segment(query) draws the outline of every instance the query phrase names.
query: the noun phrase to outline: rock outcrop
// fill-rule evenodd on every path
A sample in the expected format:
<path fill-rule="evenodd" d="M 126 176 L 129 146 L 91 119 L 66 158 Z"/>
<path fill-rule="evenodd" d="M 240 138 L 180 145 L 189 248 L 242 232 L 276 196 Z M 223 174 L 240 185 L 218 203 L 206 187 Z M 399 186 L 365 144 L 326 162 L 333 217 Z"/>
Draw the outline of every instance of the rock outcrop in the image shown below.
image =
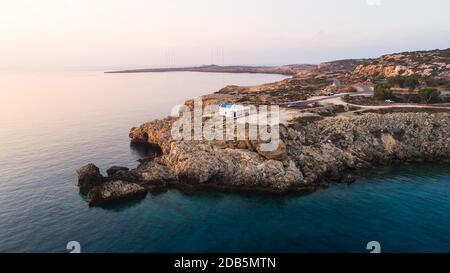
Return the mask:
<path fill-rule="evenodd" d="M 110 176 L 117 174 L 119 172 L 128 172 L 129 170 L 129 168 L 125 167 L 117 166 L 113 166 L 111 167 L 107 170 L 107 174 Z"/>
<path fill-rule="evenodd" d="M 147 190 L 143 187 L 135 183 L 129 183 L 122 181 L 114 181 L 110 182 L 107 182 L 101 185 L 90 190 L 87 196 L 87 199 L 90 205 L 100 205 L 114 201 L 142 197 L 147 194 Z"/>
<path fill-rule="evenodd" d="M 248 139 L 232 141 L 193 141 L 172 139 L 172 124 L 178 120 L 173 117 L 151 121 L 131 129 L 129 136 L 133 144 L 156 147 L 158 151 L 153 157 L 141 160 L 139 165 L 133 169 L 115 166 L 107 170 L 107 176 L 103 176 L 95 165 L 89 164 L 77 170 L 79 190 L 86 194 L 91 205 L 140 196 L 146 192 L 156 193 L 172 187 L 188 190 L 199 188 L 215 188 L 223 190 L 267 191 L 272 192 L 309 191 L 319 186 L 326 186 L 332 181 L 348 183 L 353 183 L 352 171 L 376 165 L 397 162 L 450 162 L 450 121 L 448 107 L 434 107 L 433 112 L 422 108 L 402 108 L 402 113 L 386 108 L 372 112 L 368 110 L 342 114 L 349 106 L 332 105 L 308 110 L 313 116 L 304 116 L 297 118 L 288 127 L 280 123 L 280 137 L 277 148 L 269 152 L 261 148 L 262 143 Z M 205 106 L 224 102 L 248 105 L 287 105 L 291 102 L 329 93 L 356 91 L 355 85 L 365 85 L 399 75 L 405 76 L 410 75 L 418 76 L 421 83 L 426 82 L 432 78 L 447 84 L 450 79 L 450 49 L 444 50 L 409 52 L 382 56 L 376 59 L 347 60 L 325 63 L 318 66 L 284 66 L 281 71 L 287 71 L 295 76 L 278 82 L 246 87 L 228 86 L 215 93 L 201 97 Z M 192 108 L 193 100 L 185 102 L 186 108 Z M 330 86 L 338 80 L 343 86 Z"/>
<path fill-rule="evenodd" d="M 322 180 L 341 180 L 346 171 L 381 164 L 389 164 L 393 162 L 421 162 L 425 161 L 448 162 L 450 157 L 450 121 L 447 113 L 397 113 L 379 114 L 369 113 L 351 119 L 329 118 L 308 125 L 297 133 L 297 138 L 289 142 L 288 151 L 300 167 L 307 182 L 312 183 Z"/>
<path fill-rule="evenodd" d="M 222 143 L 218 146 L 215 142 L 173 141 L 165 132 L 174 119 L 160 120 L 148 123 L 133 129 L 130 135 L 133 141 L 149 141 L 153 144 L 160 145 L 165 152 L 160 159 L 179 179 L 178 183 L 187 183 L 193 185 L 212 185 L 224 188 L 241 189 L 262 189 L 275 192 L 294 191 L 334 181 L 353 182 L 352 178 L 348 176 L 348 171 L 367 167 L 375 164 L 387 164 L 394 162 L 448 161 L 450 157 L 450 123 L 448 113 L 411 113 L 368 113 L 350 118 L 332 117 L 316 121 L 303 126 L 281 127 L 281 140 L 277 150 L 270 152 L 260 152 L 255 144 L 240 148 Z"/>
<path fill-rule="evenodd" d="M 113 201 L 135 198 L 139 198 L 143 196 L 148 192 L 155 193 L 160 192 L 165 190 L 168 182 L 176 182 L 178 178 L 171 169 L 157 162 L 157 161 L 144 162 L 140 164 L 138 168 L 130 170 L 126 167 L 114 166 L 107 170 L 108 176 L 105 177 L 100 174 L 99 168 L 92 164 L 81 167 L 77 172 L 78 176 L 78 185 L 82 193 L 87 194 L 87 200 L 90 205 L 103 205 Z"/>
<path fill-rule="evenodd" d="M 118 166 L 108 169 L 108 176 L 103 177 L 93 163 L 78 169 L 80 189 L 87 194 L 87 201 L 94 205 L 141 196 L 146 192 L 158 193 L 172 187 L 181 189 L 212 188 L 223 190 L 252 191 L 265 191 L 279 193 L 294 191 L 310 191 L 319 186 L 326 186 L 332 182 L 352 183 L 355 179 L 350 175 L 351 171 L 377 165 L 383 165 L 395 162 L 450 162 L 450 120 L 448 112 L 398 112 L 393 113 L 364 113 L 351 117 L 330 117 L 309 122 L 290 126 L 280 126 L 280 139 L 278 148 L 271 152 L 261 151 L 255 141 L 181 141 L 172 139 L 170 135 L 171 125 L 176 119 L 172 118 L 153 121 L 131 129 L 130 136 L 133 141 L 160 146 L 163 154 L 154 160 L 144 161 L 134 170 Z"/>
<path fill-rule="evenodd" d="M 450 64 L 450 49 L 443 50 L 420 51 L 412 52 L 407 52 L 385 55 L 375 59 L 370 60 L 357 66 L 353 72 L 353 76 L 360 76 L 371 79 L 379 77 L 392 77 L 400 75 L 405 76 L 416 75 L 420 77 L 433 77 L 449 79 L 450 75 L 449 62 Z"/>
<path fill-rule="evenodd" d="M 77 184 L 80 189 L 81 192 L 86 193 L 93 188 L 100 185 L 104 182 L 104 178 L 100 173 L 99 168 L 93 164 L 89 164 L 79 168 L 76 172 L 78 176 L 78 182 Z"/>

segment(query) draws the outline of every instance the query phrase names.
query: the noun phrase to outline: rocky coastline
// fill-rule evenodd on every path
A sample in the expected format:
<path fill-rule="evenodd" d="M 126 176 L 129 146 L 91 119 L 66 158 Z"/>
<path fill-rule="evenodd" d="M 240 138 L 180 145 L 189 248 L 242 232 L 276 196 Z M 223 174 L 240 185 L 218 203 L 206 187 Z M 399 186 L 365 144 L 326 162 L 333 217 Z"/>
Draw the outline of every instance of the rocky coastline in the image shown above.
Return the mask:
<path fill-rule="evenodd" d="M 351 183 L 355 180 L 352 173 L 372 166 L 412 162 L 450 162 L 450 107 L 446 104 L 428 106 L 411 104 L 406 105 L 394 104 L 390 101 L 377 101 L 372 97 L 361 97 L 339 102 L 339 97 L 333 101 L 338 104 L 323 105 L 315 109 L 289 109 L 289 102 L 326 94 L 355 92 L 355 86 L 362 85 L 368 86 L 393 76 L 406 75 L 416 75 L 424 85 L 429 79 L 432 68 L 437 82 L 450 82 L 449 75 L 450 49 L 439 51 L 424 51 L 386 55 L 376 59 L 347 60 L 324 63 L 316 67 L 297 65 L 270 68 L 264 67 L 229 67 L 207 66 L 193 69 L 200 71 L 224 71 L 228 70 L 261 73 L 267 72 L 294 75 L 290 78 L 274 83 L 248 87 L 228 86 L 217 92 L 202 97 L 203 105 L 219 104 L 224 102 L 247 105 L 277 104 L 286 111 L 295 111 L 295 116 L 288 122 L 279 124 L 279 137 L 277 148 L 268 152 L 261 148 L 262 143 L 254 140 L 206 141 L 177 140 L 172 137 L 171 128 L 178 118 L 170 117 L 145 123 L 130 130 L 129 136 L 132 144 L 148 146 L 157 149 L 157 156 L 142 159 L 137 167 L 133 169 L 117 166 L 110 167 L 105 177 L 95 165 L 89 164 L 77 170 L 79 188 L 91 205 L 99 205 L 124 199 L 141 198 L 148 193 L 160 193 L 172 188 L 188 191 L 207 189 L 226 191 L 270 192 L 279 194 L 312 192 L 319 187 L 325 187 L 332 183 Z M 185 102 L 186 107 L 193 109 L 193 100 Z M 351 101 L 369 102 L 357 105 Z"/>
<path fill-rule="evenodd" d="M 355 170 L 367 168 L 376 165 L 410 162 L 450 162 L 450 114 L 445 112 L 408 112 L 404 113 L 366 113 L 349 118 L 335 117 L 315 121 L 308 124 L 280 126 L 281 143 L 276 151 L 268 152 L 258 151 L 258 143 L 251 141 L 179 141 L 171 139 L 170 130 L 174 118 L 153 121 L 131 129 L 130 138 L 132 142 L 155 145 L 161 149 L 161 155 L 151 160 L 144 160 L 133 170 L 122 167 L 112 167 L 107 171 L 108 175 L 103 176 L 95 165 L 90 164 L 79 169 L 77 173 L 79 178 L 78 185 L 81 191 L 87 194 L 87 201 L 93 205 L 142 196 L 149 192 L 154 193 L 165 192 L 169 187 L 187 191 L 198 189 L 211 189 L 227 191 L 259 191 L 277 193 L 302 192 L 310 192 L 334 182 L 350 183 L 354 180 L 350 173 Z"/>

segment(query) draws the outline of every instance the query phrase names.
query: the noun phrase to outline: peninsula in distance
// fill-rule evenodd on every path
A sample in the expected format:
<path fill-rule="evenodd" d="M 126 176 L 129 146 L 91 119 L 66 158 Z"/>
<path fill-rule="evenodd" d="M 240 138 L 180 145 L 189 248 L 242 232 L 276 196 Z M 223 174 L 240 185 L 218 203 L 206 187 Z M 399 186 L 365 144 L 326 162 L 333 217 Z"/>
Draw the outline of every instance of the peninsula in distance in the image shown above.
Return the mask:
<path fill-rule="evenodd" d="M 314 65 L 288 65 L 279 67 L 265 66 L 230 66 L 208 65 L 192 67 L 159 68 L 137 69 L 104 72 L 107 73 L 139 73 L 162 72 L 198 72 L 221 73 L 254 73 L 273 74 L 290 75 L 294 75 L 296 69 L 301 68 L 314 67 Z"/>

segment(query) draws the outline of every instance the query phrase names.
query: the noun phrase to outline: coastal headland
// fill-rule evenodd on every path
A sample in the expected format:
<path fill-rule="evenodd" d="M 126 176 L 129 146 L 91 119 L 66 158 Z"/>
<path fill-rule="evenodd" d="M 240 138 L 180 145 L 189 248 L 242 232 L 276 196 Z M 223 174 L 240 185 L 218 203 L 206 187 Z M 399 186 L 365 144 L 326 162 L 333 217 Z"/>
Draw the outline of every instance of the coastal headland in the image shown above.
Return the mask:
<path fill-rule="evenodd" d="M 77 171 L 80 190 L 87 195 L 87 201 L 92 205 L 99 205 L 114 201 L 145 196 L 149 192 L 154 193 L 165 192 L 169 187 L 187 191 L 210 189 L 228 191 L 259 191 L 275 193 L 310 192 L 333 183 L 354 183 L 353 172 L 379 165 L 410 162 L 450 162 L 450 49 L 442 50 L 407 52 L 385 55 L 375 59 L 345 60 L 312 65 L 294 65 L 278 67 L 232 67 L 206 66 L 193 68 L 132 70 L 115 72 L 117 73 L 185 71 L 242 73 L 274 73 L 292 76 L 282 81 L 255 86 L 228 86 L 214 93 L 202 96 L 203 106 L 224 104 L 248 106 L 279 105 L 282 118 L 276 125 L 280 135 L 276 148 L 268 151 L 261 148 L 264 142 L 246 137 L 242 139 L 206 140 L 181 140 L 173 137 L 172 126 L 180 117 L 169 117 L 159 120 L 154 120 L 132 128 L 129 135 L 132 144 L 153 146 L 159 152 L 156 157 L 142 159 L 136 169 L 114 166 L 107 170 L 107 176 L 102 175 L 94 164 L 83 166 Z M 185 102 L 186 109 L 194 110 L 194 100 Z M 204 127 L 209 118 L 206 114 L 202 119 Z"/>

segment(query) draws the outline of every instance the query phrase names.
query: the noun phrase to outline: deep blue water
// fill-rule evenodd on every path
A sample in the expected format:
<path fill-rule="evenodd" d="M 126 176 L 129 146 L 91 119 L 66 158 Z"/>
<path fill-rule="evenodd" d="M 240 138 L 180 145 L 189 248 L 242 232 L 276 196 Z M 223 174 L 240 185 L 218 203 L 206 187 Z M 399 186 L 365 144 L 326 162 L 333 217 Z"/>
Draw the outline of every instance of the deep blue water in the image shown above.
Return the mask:
<path fill-rule="evenodd" d="M 76 178 L 74 170 L 85 163 L 93 162 L 104 170 L 113 164 L 135 166 L 142 155 L 129 147 L 128 132 L 130 127 L 150 119 L 167 115 L 174 104 L 196 95 L 216 90 L 227 84 L 251 84 L 273 81 L 281 77 L 273 75 L 238 75 L 190 73 L 106 75 L 99 73 L 75 73 L 59 75 L 1 75 L 0 88 L 1 105 L 0 150 L 0 252 L 65 252 L 68 241 L 79 241 L 83 252 L 360 252 L 367 252 L 366 245 L 369 241 L 379 241 L 384 252 L 450 252 L 450 165 L 418 164 L 370 169 L 352 185 L 336 185 L 305 196 L 276 196 L 252 194 L 206 193 L 188 194 L 172 191 L 156 196 L 149 196 L 141 201 L 100 208 L 89 208 L 74 185 Z"/>

